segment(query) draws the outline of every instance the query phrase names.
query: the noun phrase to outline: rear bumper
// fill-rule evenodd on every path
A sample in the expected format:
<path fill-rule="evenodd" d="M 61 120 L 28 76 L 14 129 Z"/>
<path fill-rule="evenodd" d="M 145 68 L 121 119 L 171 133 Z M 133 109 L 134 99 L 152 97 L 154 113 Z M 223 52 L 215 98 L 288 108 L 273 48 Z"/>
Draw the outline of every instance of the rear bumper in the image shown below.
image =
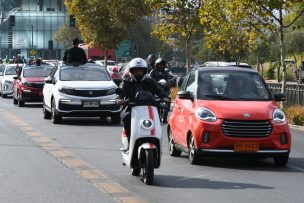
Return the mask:
<path fill-rule="evenodd" d="M 216 157 L 220 156 L 225 157 L 240 157 L 244 156 L 249 157 L 257 157 L 264 158 L 277 156 L 282 155 L 288 154 L 291 152 L 288 150 L 259 150 L 255 152 L 237 152 L 233 150 L 225 149 L 197 149 L 198 154 L 208 156 L 216 156 Z"/>

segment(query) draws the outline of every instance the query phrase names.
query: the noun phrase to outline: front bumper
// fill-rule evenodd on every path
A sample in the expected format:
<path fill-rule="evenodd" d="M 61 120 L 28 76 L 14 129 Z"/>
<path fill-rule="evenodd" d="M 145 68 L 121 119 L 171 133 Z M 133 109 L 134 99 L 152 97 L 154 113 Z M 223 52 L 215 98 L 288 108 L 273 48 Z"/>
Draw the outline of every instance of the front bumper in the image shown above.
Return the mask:
<path fill-rule="evenodd" d="M 42 90 L 38 89 L 40 90 L 28 89 L 24 89 L 21 94 L 21 100 L 25 102 L 41 102 L 43 101 L 43 97 Z"/>
<path fill-rule="evenodd" d="M 110 95 L 100 98 L 89 98 L 71 97 L 61 96 L 61 97 L 58 101 L 57 107 L 57 112 L 60 116 L 71 117 L 75 116 L 79 117 L 83 116 L 84 117 L 90 117 L 109 116 L 120 113 L 122 111 L 122 107 L 120 105 L 114 104 L 116 103 L 109 100 L 114 99 L 117 97 L 114 95 Z M 83 103 L 88 101 L 92 101 L 100 103 L 97 107 L 84 107 Z"/>
<path fill-rule="evenodd" d="M 13 93 L 13 84 L 11 83 L 4 83 L 2 87 L 3 89 L 2 88 L 2 93 L 6 95 L 12 95 Z"/>

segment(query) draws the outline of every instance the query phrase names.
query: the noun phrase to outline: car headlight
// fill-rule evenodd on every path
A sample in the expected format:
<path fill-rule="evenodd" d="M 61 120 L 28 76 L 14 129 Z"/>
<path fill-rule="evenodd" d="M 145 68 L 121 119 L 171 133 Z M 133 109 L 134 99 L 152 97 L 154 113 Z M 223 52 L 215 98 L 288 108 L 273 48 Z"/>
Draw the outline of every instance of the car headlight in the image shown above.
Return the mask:
<path fill-rule="evenodd" d="M 207 108 L 202 107 L 202 108 L 197 109 L 195 113 L 196 117 L 200 120 L 203 120 L 209 122 L 216 122 L 217 120 L 216 116 L 215 115 L 212 111 Z"/>
<path fill-rule="evenodd" d="M 149 130 L 151 130 L 154 126 L 154 124 L 152 120 L 148 119 L 145 119 L 141 121 L 141 125 L 144 129 Z"/>
<path fill-rule="evenodd" d="M 115 90 L 116 92 L 116 88 L 112 88 L 111 90 L 110 88 L 107 92 L 108 95 L 111 95 L 116 93 Z"/>
<path fill-rule="evenodd" d="M 275 109 L 273 112 L 273 120 L 278 123 L 282 123 L 286 121 L 286 118 L 284 112 L 280 109 Z"/>
<path fill-rule="evenodd" d="M 59 92 L 65 94 L 69 95 L 73 95 L 74 93 L 74 89 L 70 88 L 62 87 L 64 88 L 59 88 Z"/>

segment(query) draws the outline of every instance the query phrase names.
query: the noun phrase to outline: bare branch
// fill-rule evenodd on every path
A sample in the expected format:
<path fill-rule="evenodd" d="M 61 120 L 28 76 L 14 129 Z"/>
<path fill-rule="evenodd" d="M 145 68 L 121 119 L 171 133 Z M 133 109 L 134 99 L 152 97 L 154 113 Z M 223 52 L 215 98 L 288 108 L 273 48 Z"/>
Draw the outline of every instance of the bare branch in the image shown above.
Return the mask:
<path fill-rule="evenodd" d="M 292 22 L 285 26 L 282 27 L 287 28 L 294 24 L 297 19 L 304 13 L 304 8 L 294 19 Z"/>

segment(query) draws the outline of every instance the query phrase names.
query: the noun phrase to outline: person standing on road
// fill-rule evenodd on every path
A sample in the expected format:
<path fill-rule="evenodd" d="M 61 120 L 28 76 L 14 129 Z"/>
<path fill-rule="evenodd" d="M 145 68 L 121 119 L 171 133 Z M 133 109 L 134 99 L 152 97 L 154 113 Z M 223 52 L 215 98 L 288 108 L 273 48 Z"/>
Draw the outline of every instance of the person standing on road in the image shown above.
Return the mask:
<path fill-rule="evenodd" d="M 65 51 L 64 57 L 63 58 L 63 62 L 68 64 L 71 63 L 76 63 L 85 64 L 87 61 L 87 57 L 83 49 L 78 47 L 80 42 L 81 41 L 77 38 L 74 38 L 73 43 L 73 47 Z"/>

